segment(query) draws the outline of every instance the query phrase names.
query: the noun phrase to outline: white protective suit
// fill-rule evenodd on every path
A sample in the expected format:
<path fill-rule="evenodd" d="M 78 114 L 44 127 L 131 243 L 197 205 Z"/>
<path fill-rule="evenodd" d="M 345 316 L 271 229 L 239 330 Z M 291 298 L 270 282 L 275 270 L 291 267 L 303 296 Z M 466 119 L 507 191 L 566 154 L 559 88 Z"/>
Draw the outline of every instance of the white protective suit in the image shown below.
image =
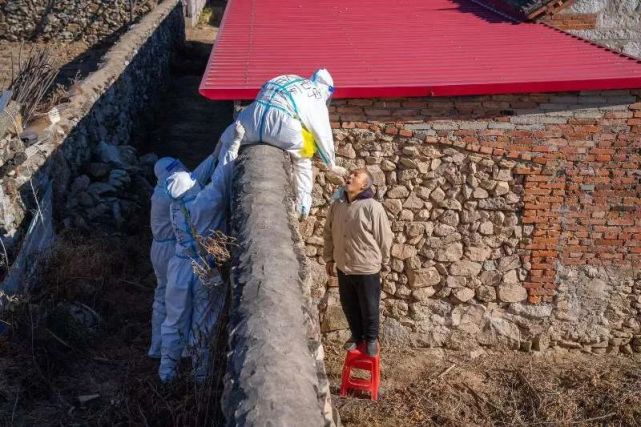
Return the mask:
<path fill-rule="evenodd" d="M 154 172 L 157 179 L 157 184 L 151 197 L 150 224 L 153 239 L 150 253 L 150 257 L 157 281 L 152 308 L 151 343 L 148 353 L 151 358 L 161 358 L 161 326 L 165 316 L 165 292 L 167 280 L 167 270 L 169 261 L 174 254 L 176 242 L 169 215 L 171 199 L 166 191 L 166 180 L 173 172 L 186 171 L 185 166 L 177 159 L 170 157 L 165 157 L 158 160 L 154 167 Z M 215 159 L 212 153 L 191 174 L 201 185 L 205 185 L 210 179 L 215 167 Z"/>
<path fill-rule="evenodd" d="M 198 182 L 186 173 L 176 172 L 167 179 L 167 190 L 172 200 L 170 211 L 171 222 L 176 239 L 175 253 L 169 262 L 167 287 L 165 296 L 166 316 L 161 328 L 162 334 L 162 353 L 159 375 L 163 382 L 168 382 L 175 378 L 178 361 L 186 345 L 191 354 L 194 374 L 197 381 L 205 380 L 209 363 L 208 346 L 212 330 L 222 312 L 224 301 L 224 286 L 220 286 L 221 280 L 218 274 L 212 280 L 216 286 L 211 283 L 203 283 L 194 273 L 192 261 L 207 262 L 211 266 L 215 265 L 215 260 L 203 253 L 196 240 L 195 235 L 205 236 L 216 230 L 225 231 L 229 205 L 228 190 L 230 186 L 233 163 L 228 157 L 236 157 L 244 131 L 238 124 L 235 128 L 236 137 L 231 144 L 215 151 L 219 156 L 216 160 L 217 166 L 210 182 L 203 189 Z"/>
<path fill-rule="evenodd" d="M 294 182 L 298 212 L 304 216 L 308 214 L 312 204 L 313 173 L 311 157 L 316 153 L 329 168 L 335 168 L 335 154 L 332 130 L 330 124 L 327 105 L 334 90 L 332 77 L 326 69 L 320 69 L 309 79 L 293 75 L 285 75 L 274 78 L 265 83 L 255 101 L 244 109 L 237 118 L 247 132 L 241 144 L 253 144 L 263 142 L 280 148 L 290 153 L 294 170 Z M 230 141 L 234 135 L 232 125 L 221 135 L 221 142 Z"/>

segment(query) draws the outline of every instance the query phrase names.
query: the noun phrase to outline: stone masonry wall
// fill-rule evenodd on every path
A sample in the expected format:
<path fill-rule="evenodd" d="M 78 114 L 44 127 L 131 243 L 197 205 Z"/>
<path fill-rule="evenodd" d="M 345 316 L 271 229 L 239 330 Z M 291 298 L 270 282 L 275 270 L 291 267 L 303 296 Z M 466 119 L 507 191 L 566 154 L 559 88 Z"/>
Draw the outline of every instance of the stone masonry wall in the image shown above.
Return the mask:
<path fill-rule="evenodd" d="M 549 345 L 581 348 L 640 349 L 641 277 L 635 271 L 641 258 L 641 106 L 639 90 L 574 93 L 506 95 L 473 97 L 406 99 L 356 99 L 335 101 L 331 108 L 339 164 L 349 167 L 367 167 L 375 178 L 377 197 L 387 209 L 395 236 L 390 273 L 383 281 L 383 335 L 386 340 L 430 346 L 507 345 L 514 348 L 541 349 Z M 323 330 L 331 336 L 344 336 L 347 326 L 340 309 L 335 282 L 327 283 L 322 258 L 322 233 L 328 200 L 342 179 L 320 169 L 314 186 L 314 209 L 301 226 L 308 256 L 312 258 L 316 286 L 313 294 L 320 306 Z"/>
<path fill-rule="evenodd" d="M 23 40 L 41 40 L 45 41 L 54 40 L 60 41 L 83 40 L 93 44 L 111 35 L 153 9 L 159 0 L 58 0 L 54 1 L 40 0 L 0 0 L 0 40 L 18 41 Z"/>
<path fill-rule="evenodd" d="M 570 6 L 545 19 L 552 26 L 624 53 L 641 59 L 641 0 L 575 0 Z"/>
<path fill-rule="evenodd" d="M 0 217 L 3 221 L 1 238 L 8 243 L 17 244 L 29 218 L 29 213 L 35 206 L 33 194 L 42 195 L 47 183 L 53 182 L 56 219 L 66 227 L 92 228 L 100 225 L 112 229 L 127 225 L 125 219 L 138 203 L 147 203 L 148 193 L 152 188 L 145 180 L 145 173 L 153 163 L 153 159 L 138 158 L 135 148 L 131 145 L 137 128 L 141 126 L 143 115 L 158 99 L 169 78 L 171 54 L 184 38 L 182 10 L 177 0 L 167 0 L 123 36 L 104 56 L 100 68 L 72 87 L 67 102 L 57 106 L 60 111 L 61 120 L 43 130 L 35 143 L 26 149 L 26 160 L 17 166 L 4 167 L 0 179 Z"/>

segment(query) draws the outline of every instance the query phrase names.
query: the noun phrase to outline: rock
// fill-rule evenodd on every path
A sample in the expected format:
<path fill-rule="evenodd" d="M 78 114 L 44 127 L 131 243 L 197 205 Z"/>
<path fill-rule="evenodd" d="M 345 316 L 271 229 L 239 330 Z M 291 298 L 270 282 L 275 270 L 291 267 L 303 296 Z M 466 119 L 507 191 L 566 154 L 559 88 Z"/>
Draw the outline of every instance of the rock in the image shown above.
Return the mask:
<path fill-rule="evenodd" d="M 544 351 L 549 347 L 550 341 L 549 337 L 546 333 L 542 333 L 536 336 L 535 336 L 533 340 L 532 341 L 532 349 L 535 351 L 543 352 Z"/>
<path fill-rule="evenodd" d="M 505 284 L 517 284 L 519 283 L 519 279 L 516 270 L 510 270 L 502 276 L 502 283 Z"/>
<path fill-rule="evenodd" d="M 411 169 L 418 169 L 418 164 L 416 160 L 405 157 L 401 157 L 399 160 L 400 164 L 406 168 Z"/>
<path fill-rule="evenodd" d="M 456 211 L 448 210 L 443 213 L 438 219 L 441 223 L 454 227 L 458 226 L 459 222 L 459 215 Z"/>
<path fill-rule="evenodd" d="M 398 199 L 405 198 L 409 195 L 409 191 L 406 187 L 398 185 L 393 187 L 387 191 L 386 196 L 387 198 L 392 199 Z"/>
<path fill-rule="evenodd" d="M 391 255 L 396 258 L 404 260 L 412 257 L 416 255 L 416 249 L 414 246 L 402 244 L 393 244 L 391 251 Z"/>
<path fill-rule="evenodd" d="M 493 270 L 487 271 L 482 272 L 479 278 L 485 286 L 498 286 L 504 276 L 500 272 Z"/>
<path fill-rule="evenodd" d="M 459 242 L 455 242 L 443 248 L 437 250 L 436 255 L 436 261 L 457 261 L 461 259 L 463 255 L 463 245 Z"/>
<path fill-rule="evenodd" d="M 481 262 L 487 260 L 491 254 L 491 249 L 486 247 L 468 246 L 465 252 L 466 257 L 472 261 Z"/>
<path fill-rule="evenodd" d="M 86 190 L 90 184 L 90 178 L 86 175 L 81 175 L 77 177 L 76 177 L 72 183 L 70 187 L 70 190 L 72 194 L 78 193 L 78 192 Z"/>
<path fill-rule="evenodd" d="M 386 210 L 394 215 L 395 215 L 399 214 L 402 210 L 402 203 L 400 200 L 396 199 L 387 199 L 382 202 L 383 205 Z"/>
<path fill-rule="evenodd" d="M 524 303 L 514 303 L 509 306 L 508 312 L 525 317 L 531 319 L 542 319 L 549 318 L 552 314 L 553 306 L 541 304 L 535 305 Z"/>
<path fill-rule="evenodd" d="M 480 263 L 465 260 L 461 260 L 453 263 L 450 267 L 449 271 L 451 275 L 457 276 L 472 277 L 476 276 L 480 273 L 482 266 Z"/>
<path fill-rule="evenodd" d="M 384 302 L 384 314 L 388 317 L 395 319 L 400 319 L 406 317 L 408 314 L 409 308 L 408 304 L 404 301 L 395 299 L 386 299 Z"/>
<path fill-rule="evenodd" d="M 76 195 L 76 201 L 77 199 L 79 205 L 86 208 L 90 208 L 91 207 L 95 204 L 93 198 L 87 193 L 88 192 L 82 191 Z"/>
<path fill-rule="evenodd" d="M 527 290 L 520 285 L 516 284 L 511 284 L 507 285 L 502 285 L 498 287 L 498 297 L 501 302 L 515 303 L 527 299 Z"/>
<path fill-rule="evenodd" d="M 446 286 L 453 289 L 458 288 L 465 287 L 467 283 L 467 279 L 465 277 L 457 276 L 447 276 L 446 281 Z"/>
<path fill-rule="evenodd" d="M 316 217 L 310 215 L 304 219 L 299 222 L 299 232 L 302 238 L 306 239 L 310 238 L 313 234 L 315 225 L 317 221 Z"/>
<path fill-rule="evenodd" d="M 479 232 L 484 235 L 490 235 L 494 234 L 494 224 L 490 221 L 484 221 L 479 227 Z"/>
<path fill-rule="evenodd" d="M 502 272 L 506 272 L 517 268 L 521 266 L 519 254 L 513 254 L 513 255 L 505 257 L 500 258 L 498 262 L 497 269 Z"/>
<path fill-rule="evenodd" d="M 436 292 L 435 288 L 430 286 L 426 286 L 428 287 L 417 288 L 419 289 L 414 289 L 411 294 L 413 298 L 417 301 L 422 302 L 426 301 L 429 298 L 433 296 Z"/>
<path fill-rule="evenodd" d="M 455 232 L 455 228 L 446 224 L 438 223 L 435 227 L 433 231 L 433 234 L 438 237 L 444 237 L 449 235 Z"/>
<path fill-rule="evenodd" d="M 439 282 L 440 284 L 441 277 L 436 268 L 432 267 L 422 269 L 414 270 L 409 270 L 407 274 L 409 286 L 413 288 L 418 288 L 437 285 Z"/>
<path fill-rule="evenodd" d="M 403 209 L 400 214 L 399 219 L 401 221 L 413 221 L 414 219 L 414 215 L 412 211 L 411 210 Z"/>
<path fill-rule="evenodd" d="M 388 172 L 396 170 L 396 164 L 389 160 L 385 159 L 381 162 L 380 166 L 382 170 Z"/>
<path fill-rule="evenodd" d="M 494 189 L 494 194 L 497 196 L 501 196 L 506 194 L 510 192 L 509 184 L 506 182 L 501 181 L 496 184 L 496 185 Z"/>
<path fill-rule="evenodd" d="M 453 290 L 452 294 L 457 301 L 461 303 L 467 302 L 473 298 L 476 292 L 472 289 L 466 288 L 458 288 Z"/>
<path fill-rule="evenodd" d="M 512 179 L 511 171 L 508 169 L 498 169 L 494 171 L 493 175 L 493 179 L 497 180 L 498 181 L 511 181 Z"/>
<path fill-rule="evenodd" d="M 87 191 L 91 194 L 99 197 L 103 195 L 110 194 L 114 194 L 118 191 L 111 185 L 106 183 L 100 182 L 95 182 L 90 184 Z"/>
<path fill-rule="evenodd" d="M 454 199 L 446 199 L 438 203 L 438 206 L 445 209 L 460 211 L 462 210 L 462 206 L 460 202 Z"/>
<path fill-rule="evenodd" d="M 479 286 L 476 290 L 476 298 L 481 301 L 486 302 L 491 302 L 496 300 L 496 290 L 494 287 L 490 286 Z"/>
<path fill-rule="evenodd" d="M 476 187 L 478 188 L 475 188 L 472 194 L 473 198 L 478 199 L 486 199 L 488 196 L 489 198 L 489 193 L 484 189 L 480 187 Z"/>
<path fill-rule="evenodd" d="M 423 208 L 424 204 L 424 201 L 418 197 L 415 193 L 411 193 L 408 198 L 407 198 L 403 204 L 403 207 L 407 209 L 419 209 Z"/>
<path fill-rule="evenodd" d="M 489 346 L 493 345 L 502 344 L 512 349 L 516 349 L 520 348 L 521 337 L 519 329 L 517 325 L 504 318 L 497 316 L 493 316 L 488 318 L 483 328 L 482 333 L 477 337 L 480 344 Z"/>
<path fill-rule="evenodd" d="M 385 173 L 383 171 L 379 165 L 368 165 L 367 168 L 374 180 L 374 185 L 379 186 L 385 185 L 386 181 Z"/>
<path fill-rule="evenodd" d="M 434 201 L 435 203 L 439 203 L 445 199 L 445 193 L 441 189 L 437 187 L 432 191 L 430 195 L 430 199 Z"/>
<path fill-rule="evenodd" d="M 337 330 L 348 329 L 349 327 L 343 311 L 340 305 L 330 305 L 326 308 L 321 328 L 322 332 L 328 332 Z"/>
<path fill-rule="evenodd" d="M 406 233 L 408 237 L 417 237 L 423 235 L 425 231 L 425 224 L 421 223 L 410 223 L 406 228 Z"/>
<path fill-rule="evenodd" d="M 408 330 L 398 321 L 392 318 L 387 318 L 382 322 L 381 327 L 380 336 L 382 344 L 386 346 L 406 346 L 410 344 L 410 335 Z"/>
<path fill-rule="evenodd" d="M 109 173 L 111 168 L 108 164 L 100 162 L 93 162 L 88 165 L 87 170 L 88 174 L 93 178 L 99 180 L 105 178 Z"/>
<path fill-rule="evenodd" d="M 108 183 L 118 189 L 124 188 L 132 182 L 127 172 L 121 169 L 114 169 L 109 173 Z"/>

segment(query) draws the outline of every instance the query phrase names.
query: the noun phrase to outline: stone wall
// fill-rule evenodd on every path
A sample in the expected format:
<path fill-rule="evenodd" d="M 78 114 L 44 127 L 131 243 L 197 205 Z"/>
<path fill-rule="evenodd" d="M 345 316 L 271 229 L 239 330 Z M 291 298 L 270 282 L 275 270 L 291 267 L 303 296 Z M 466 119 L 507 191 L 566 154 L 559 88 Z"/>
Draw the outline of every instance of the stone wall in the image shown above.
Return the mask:
<path fill-rule="evenodd" d="M 574 93 L 507 95 L 473 97 L 375 100 L 369 99 L 337 100 L 331 108 L 339 164 L 349 167 L 367 167 L 376 179 L 377 197 L 386 208 L 395 233 L 390 274 L 383 281 L 384 338 L 424 346 L 503 345 L 528 349 L 559 345 L 617 349 L 639 338 L 639 277 L 635 272 L 641 257 L 641 153 L 641 107 L 639 90 Z M 320 304 L 323 330 L 333 337 L 344 336 L 346 325 L 340 309 L 335 283 L 327 283 L 321 259 L 323 229 L 328 200 L 342 178 L 317 169 L 312 215 L 300 225 L 308 256 L 312 258 L 315 277 L 314 297 Z M 601 302 L 595 306 L 592 288 Z M 599 337 L 589 332 L 598 325 Z"/>
<path fill-rule="evenodd" d="M 99 226 L 112 230 L 127 226 L 127 215 L 136 209 L 135 204 L 146 203 L 151 186 L 145 179 L 154 158 L 139 158 L 132 144 L 136 130 L 140 128 L 144 114 L 158 99 L 170 76 L 170 59 L 173 51 L 184 39 L 184 21 L 178 0 L 167 0 L 124 35 L 104 56 L 101 68 L 71 88 L 68 102 L 57 106 L 62 120 L 45 128 L 25 151 L 26 160 L 16 166 L 8 165 L 0 178 L 0 216 L 3 220 L 2 239 L 15 243 L 24 229 L 32 210 L 36 207 L 34 195 L 41 195 L 49 182 L 53 181 L 55 216 L 65 227 L 92 228 Z"/>
<path fill-rule="evenodd" d="M 154 8 L 159 1 L 155 0 L 58 0 L 54 1 L 40 0 L 0 0 L 0 40 L 16 41 L 25 40 L 60 41 L 83 40 L 93 44 L 117 32 Z"/>
<path fill-rule="evenodd" d="M 570 6 L 545 19 L 549 23 L 558 28 L 618 51 L 641 59 L 641 0 L 575 0 Z"/>
<path fill-rule="evenodd" d="M 237 244 L 234 250 L 232 281 L 232 301 L 230 310 L 228 367 L 224 382 L 223 409 L 227 425 L 258 425 L 291 426 L 297 425 L 322 426 L 334 424 L 328 382 L 325 372 L 317 313 L 309 297 L 311 285 L 298 235 L 292 210 L 290 172 L 291 167 L 281 149 L 265 145 L 255 145 L 242 149 L 235 168 L 232 232 Z"/>

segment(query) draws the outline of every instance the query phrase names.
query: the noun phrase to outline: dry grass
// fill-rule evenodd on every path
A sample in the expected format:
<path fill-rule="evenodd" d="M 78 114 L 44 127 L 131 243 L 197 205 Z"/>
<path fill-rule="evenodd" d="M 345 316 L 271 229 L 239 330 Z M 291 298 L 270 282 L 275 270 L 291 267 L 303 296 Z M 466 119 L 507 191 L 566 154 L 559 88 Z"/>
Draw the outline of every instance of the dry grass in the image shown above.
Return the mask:
<path fill-rule="evenodd" d="M 383 394 L 378 403 L 356 398 L 336 399 L 342 420 L 346 426 L 427 426 L 433 425 L 460 426 L 476 425 L 491 426 L 544 426 L 607 425 L 626 426 L 641 425 L 641 359 L 623 356 L 592 356 L 579 353 L 555 357 L 535 357 L 518 353 L 489 354 L 474 361 L 453 352 L 443 357 L 439 351 L 387 350 L 383 351 Z M 330 345 L 327 362 L 332 385 L 339 386 L 343 353 Z"/>
<path fill-rule="evenodd" d="M 234 238 L 226 235 L 220 231 L 212 229 L 212 233 L 206 236 L 197 235 L 196 238 L 201 254 L 198 259 L 192 260 L 192 266 L 195 273 L 203 283 L 208 284 L 212 283 L 212 278 L 218 274 L 219 272 L 216 266 L 223 266 L 227 265 L 231 258 L 231 250 L 236 244 Z"/>
<path fill-rule="evenodd" d="M 169 386 L 162 385 L 157 378 L 158 361 L 146 357 L 149 338 L 151 308 L 155 278 L 148 259 L 149 237 L 145 234 L 130 236 L 86 236 L 68 235 L 60 239 L 49 261 L 42 270 L 40 286 L 14 307 L 4 320 L 11 325 L 12 333 L 4 342 L 0 337 L 0 419 L 11 425 L 217 425 L 221 418 L 218 404 L 221 390 L 220 383 L 224 366 L 224 351 L 215 353 L 210 375 L 204 384 L 197 385 L 191 380 L 189 360 L 182 360 L 180 378 Z M 225 343 L 223 318 L 212 346 L 224 349 Z M 96 399 L 81 404 L 79 396 L 98 394 Z"/>

